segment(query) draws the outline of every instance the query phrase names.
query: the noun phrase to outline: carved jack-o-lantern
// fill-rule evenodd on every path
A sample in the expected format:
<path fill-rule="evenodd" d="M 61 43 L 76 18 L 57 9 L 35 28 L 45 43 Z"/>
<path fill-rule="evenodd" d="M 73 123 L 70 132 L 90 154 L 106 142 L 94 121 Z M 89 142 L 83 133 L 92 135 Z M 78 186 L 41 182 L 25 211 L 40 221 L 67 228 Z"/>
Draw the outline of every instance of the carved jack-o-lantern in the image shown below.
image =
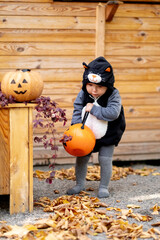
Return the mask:
<path fill-rule="evenodd" d="M 43 85 L 44 87 L 43 81 L 39 73 L 38 72 L 27 69 L 19 70 L 19 69 L 14 72 L 9 72 L 5 74 L 1 82 L 1 89 L 4 94 L 8 97 L 11 95 L 14 97 L 15 97 L 16 101 L 21 102 L 34 100 L 40 96 L 43 90 Z"/>

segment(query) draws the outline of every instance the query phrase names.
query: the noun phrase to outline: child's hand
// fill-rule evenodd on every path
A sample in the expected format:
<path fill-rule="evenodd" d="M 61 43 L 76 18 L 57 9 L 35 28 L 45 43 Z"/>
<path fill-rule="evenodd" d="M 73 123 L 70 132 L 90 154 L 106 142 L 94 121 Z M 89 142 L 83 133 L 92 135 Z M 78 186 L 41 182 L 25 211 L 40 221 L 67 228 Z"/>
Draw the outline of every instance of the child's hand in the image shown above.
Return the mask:
<path fill-rule="evenodd" d="M 91 103 L 87 103 L 85 111 L 88 112 L 90 112 L 93 106 L 93 104 Z"/>

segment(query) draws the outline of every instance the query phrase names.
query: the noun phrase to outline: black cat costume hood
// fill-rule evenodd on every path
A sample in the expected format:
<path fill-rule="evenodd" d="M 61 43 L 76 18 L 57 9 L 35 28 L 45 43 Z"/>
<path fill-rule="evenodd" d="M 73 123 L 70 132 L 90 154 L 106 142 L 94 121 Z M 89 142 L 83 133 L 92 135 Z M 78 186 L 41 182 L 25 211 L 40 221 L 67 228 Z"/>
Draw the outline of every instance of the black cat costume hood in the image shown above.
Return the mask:
<path fill-rule="evenodd" d="M 86 88 L 86 84 L 89 83 L 94 83 L 99 85 L 109 87 L 107 88 L 111 88 L 115 85 L 114 84 L 115 81 L 112 67 L 108 61 L 103 57 L 98 57 L 87 65 L 84 61 L 83 64 L 83 65 L 85 69 L 83 76 L 83 84 L 82 89 L 85 90 Z"/>

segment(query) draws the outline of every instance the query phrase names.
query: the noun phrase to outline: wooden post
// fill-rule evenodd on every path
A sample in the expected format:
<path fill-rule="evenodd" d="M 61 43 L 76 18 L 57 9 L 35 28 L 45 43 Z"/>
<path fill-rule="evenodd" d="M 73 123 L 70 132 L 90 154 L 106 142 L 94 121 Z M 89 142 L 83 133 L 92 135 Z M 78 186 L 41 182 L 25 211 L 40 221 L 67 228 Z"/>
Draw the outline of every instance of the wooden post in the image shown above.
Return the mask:
<path fill-rule="evenodd" d="M 105 5 L 101 3 L 99 3 L 96 9 L 96 48 L 95 57 L 104 56 L 105 50 Z"/>
<path fill-rule="evenodd" d="M 8 107 L 0 109 L 0 118 L 1 122 L 0 129 L 0 143 L 2 143 L 0 151 L 0 164 L 2 175 L 0 178 L 0 194 L 10 194 L 10 214 L 21 212 L 30 211 L 30 213 L 33 209 L 33 142 L 32 138 L 33 134 L 32 127 L 32 111 L 35 104 L 28 104 L 18 103 L 16 104 L 10 104 Z"/>
<path fill-rule="evenodd" d="M 106 12 L 105 7 L 106 9 L 106 4 L 99 3 L 96 9 L 96 44 L 95 57 L 103 56 L 104 58 L 105 52 L 105 26 L 106 22 L 105 15 L 106 17 Z M 95 162 L 95 159 L 98 159 L 98 155 L 99 154 L 96 153 L 92 154 L 92 161 Z"/>
<path fill-rule="evenodd" d="M 96 48 L 95 57 L 104 56 L 105 52 L 105 4 L 99 3 L 96 9 Z"/>

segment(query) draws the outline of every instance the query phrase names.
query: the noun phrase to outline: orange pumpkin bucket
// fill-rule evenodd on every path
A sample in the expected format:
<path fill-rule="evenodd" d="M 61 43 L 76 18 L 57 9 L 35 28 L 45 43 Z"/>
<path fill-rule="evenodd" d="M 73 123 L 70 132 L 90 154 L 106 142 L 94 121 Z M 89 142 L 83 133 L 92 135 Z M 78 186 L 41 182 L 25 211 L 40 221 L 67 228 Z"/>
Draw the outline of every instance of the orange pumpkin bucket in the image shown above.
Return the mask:
<path fill-rule="evenodd" d="M 79 157 L 87 155 L 92 152 L 93 149 L 96 141 L 95 136 L 91 129 L 85 125 L 85 122 L 88 116 L 89 112 L 86 112 L 82 123 L 80 123 L 70 126 L 64 133 L 65 136 L 66 134 L 69 138 L 71 135 L 72 139 L 70 140 L 65 142 L 65 144 L 63 141 L 63 145 L 66 151 L 71 155 Z"/>

